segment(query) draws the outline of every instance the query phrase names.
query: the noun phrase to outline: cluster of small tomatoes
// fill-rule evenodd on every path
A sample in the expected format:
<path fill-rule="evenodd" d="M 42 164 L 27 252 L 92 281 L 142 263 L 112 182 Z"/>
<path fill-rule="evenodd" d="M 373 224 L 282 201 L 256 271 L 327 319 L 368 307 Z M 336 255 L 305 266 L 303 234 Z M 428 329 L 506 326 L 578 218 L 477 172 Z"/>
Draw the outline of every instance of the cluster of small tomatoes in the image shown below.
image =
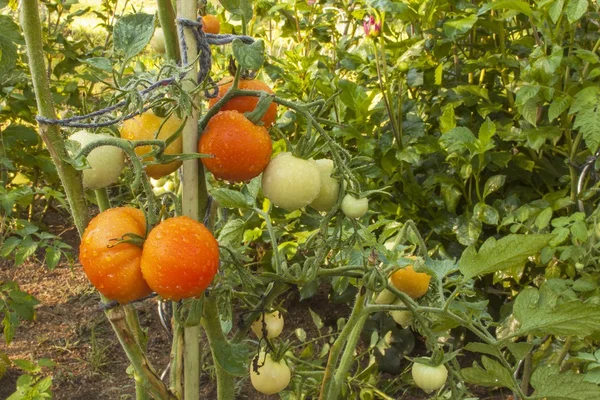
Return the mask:
<path fill-rule="evenodd" d="M 130 207 L 108 209 L 93 218 L 83 234 L 80 249 L 80 261 L 89 280 L 106 297 L 124 304 L 156 292 L 164 299 L 177 300 L 200 296 L 210 284 L 219 268 L 219 243 L 203 224 L 187 217 L 168 218 L 152 228 L 146 236 L 146 221 L 142 210 Z M 231 99 L 210 119 L 200 137 L 197 152 L 210 156 L 201 160 L 203 164 L 217 179 L 230 182 L 246 182 L 262 174 L 262 193 L 275 205 L 290 212 L 307 206 L 322 212 L 330 211 L 338 202 L 341 182 L 333 176 L 334 162 L 329 159 L 301 159 L 286 151 L 272 158 L 272 144 L 268 129 L 274 124 L 278 108 L 273 102 L 255 124 L 244 113 L 253 112 L 258 103 L 258 97 L 240 96 Z M 90 168 L 83 171 L 83 182 L 86 187 L 98 189 L 116 182 L 125 164 L 123 150 L 110 146 L 100 146 L 91 151 L 87 157 Z M 183 121 L 173 115 L 165 119 L 149 111 L 124 122 L 120 130 L 121 138 L 129 140 L 170 139 L 181 127 Z M 262 350 L 251 363 L 250 376 L 253 387 L 265 394 L 277 394 L 289 384 L 291 372 L 284 360 L 276 360 Z M 430 276 L 415 271 L 412 265 L 396 271 L 388 278 L 391 284 L 414 299 L 421 297 L 428 291 Z M 448 370 L 442 365 L 435 367 L 414 362 L 412 373 L 415 384 L 427 391 L 439 389 L 446 381 Z M 181 161 L 159 164 L 150 156 L 151 146 L 135 147 L 135 153 L 149 163 L 144 169 L 156 184 L 180 167 Z M 284 322 L 280 311 L 263 314 L 251 327 L 258 338 L 277 338 L 282 331 Z M 340 204 L 345 216 L 359 218 L 368 211 L 368 200 L 346 194 Z M 273 93 L 267 84 L 258 80 L 241 79 L 238 88 Z M 83 146 L 104 136 L 80 130 L 69 138 Z M 404 328 L 411 324 L 413 316 L 410 311 L 391 311 L 391 317 Z M 217 97 L 208 101 L 212 108 L 231 88 L 233 80 L 225 77 L 220 83 Z M 182 140 L 180 135 L 165 148 L 164 155 L 174 155 L 182 153 Z M 206 15 L 203 19 L 205 32 L 219 33 L 218 18 Z M 375 300 L 381 305 L 399 302 L 391 292 L 384 289 Z M 158 29 L 152 43 L 155 50 L 164 52 L 164 36 Z"/>

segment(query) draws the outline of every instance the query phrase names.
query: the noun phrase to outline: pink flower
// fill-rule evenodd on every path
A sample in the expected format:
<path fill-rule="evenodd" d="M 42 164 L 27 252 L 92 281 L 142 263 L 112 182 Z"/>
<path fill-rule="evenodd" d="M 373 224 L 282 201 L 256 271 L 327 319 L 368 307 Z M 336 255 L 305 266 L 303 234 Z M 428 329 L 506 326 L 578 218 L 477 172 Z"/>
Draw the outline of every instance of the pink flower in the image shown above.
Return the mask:
<path fill-rule="evenodd" d="M 307 0 L 307 4 L 311 6 L 313 5 L 318 1 L 316 0 Z"/>
<path fill-rule="evenodd" d="M 374 37 L 372 38 L 379 36 L 382 26 L 380 22 L 377 22 L 374 16 L 370 16 L 367 20 L 363 21 L 363 28 L 366 36 L 369 37 Z"/>

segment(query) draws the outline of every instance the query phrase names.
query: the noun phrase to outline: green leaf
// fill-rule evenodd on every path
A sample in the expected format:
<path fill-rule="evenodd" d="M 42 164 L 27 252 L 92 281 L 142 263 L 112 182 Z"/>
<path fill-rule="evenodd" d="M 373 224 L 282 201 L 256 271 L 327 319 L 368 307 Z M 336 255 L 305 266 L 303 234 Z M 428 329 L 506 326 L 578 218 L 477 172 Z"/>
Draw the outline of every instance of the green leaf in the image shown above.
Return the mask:
<path fill-rule="evenodd" d="M 573 23 L 579 20 L 586 12 L 588 8 L 589 4 L 588 0 L 570 0 L 566 7 L 565 11 L 567 18 L 570 23 Z"/>
<path fill-rule="evenodd" d="M 444 32 L 449 39 L 454 39 L 470 31 L 473 26 L 477 22 L 478 18 L 475 14 L 472 14 L 467 17 L 455 20 L 447 21 L 443 25 Z"/>
<path fill-rule="evenodd" d="M 464 346 L 465 351 L 466 350 L 472 352 L 487 354 L 495 357 L 499 357 L 500 355 L 500 351 L 495 347 L 491 345 L 483 343 L 471 342 Z"/>
<path fill-rule="evenodd" d="M 533 348 L 533 344 L 524 342 L 519 342 L 517 343 L 508 343 L 507 347 L 516 360 L 523 360 L 531 350 Z"/>
<path fill-rule="evenodd" d="M 8 258 L 8 257 L 17 247 L 21 242 L 20 238 L 16 236 L 12 236 L 7 239 L 4 242 L 0 248 L 0 257 L 3 258 Z"/>
<path fill-rule="evenodd" d="M 0 15 L 0 35 L 5 37 L 11 41 L 16 44 L 24 44 L 23 38 L 21 34 L 19 26 L 13 21 L 13 18 L 8 15 Z"/>
<path fill-rule="evenodd" d="M 215 344 L 211 348 L 215 358 L 218 363 L 229 375 L 236 376 L 245 376 L 248 372 L 248 367 L 247 362 L 249 355 L 247 343 L 232 343 L 226 340 L 217 340 Z M 222 328 L 218 327 L 216 328 L 220 329 Z"/>
<path fill-rule="evenodd" d="M 248 208 L 249 206 L 248 200 L 246 196 L 240 192 L 228 189 L 221 188 L 211 190 L 210 194 L 222 207 L 229 208 Z"/>
<path fill-rule="evenodd" d="M 14 359 L 11 361 L 21 369 L 27 372 L 32 373 L 36 373 L 41 371 L 41 368 L 31 361 L 23 359 Z"/>
<path fill-rule="evenodd" d="M 516 234 L 512 234 L 497 240 L 492 237 L 488 238 L 477 252 L 473 246 L 468 247 L 463 253 L 459 261 L 460 270 L 467 279 L 499 271 L 522 267 L 529 257 L 537 254 L 555 236 L 551 234 L 534 234 L 528 235 Z"/>
<path fill-rule="evenodd" d="M 457 241 L 463 245 L 468 246 L 472 245 L 477 242 L 481 234 L 482 228 L 482 223 L 478 219 L 474 217 L 470 217 L 466 215 L 461 215 L 458 219 Z"/>
<path fill-rule="evenodd" d="M 252 18 L 253 12 L 252 6 L 252 2 L 247 0 L 219 0 L 221 4 L 226 10 L 235 15 L 242 16 L 248 21 Z"/>
<path fill-rule="evenodd" d="M 5 74 L 12 70 L 16 63 L 17 57 L 17 49 L 14 43 L 8 38 L 6 36 L 0 35 L 0 76 Z"/>
<path fill-rule="evenodd" d="M 495 192 L 501 188 L 505 183 L 506 179 L 506 175 L 494 175 L 488 179 L 484 185 L 483 197 L 486 198 L 491 194 Z"/>
<path fill-rule="evenodd" d="M 534 224 L 538 229 L 542 229 L 547 228 L 552 218 L 553 212 L 553 211 L 551 207 L 547 207 L 537 216 Z"/>
<path fill-rule="evenodd" d="M 530 99 L 534 97 L 538 94 L 540 88 L 541 87 L 537 86 L 525 85 L 527 86 L 522 86 L 519 90 L 516 95 L 516 99 L 515 104 L 518 106 L 522 106 Z"/>
<path fill-rule="evenodd" d="M 106 72 L 112 72 L 112 63 L 108 58 L 102 57 L 90 57 L 92 58 L 84 59 L 80 59 L 78 60 L 93 67 Z"/>
<path fill-rule="evenodd" d="M 45 261 L 46 265 L 49 270 L 53 270 L 58 264 L 60 260 L 61 256 L 61 251 L 54 247 L 48 247 L 46 248 L 45 257 Z"/>
<path fill-rule="evenodd" d="M 519 334 L 530 334 L 566 336 L 572 335 L 580 337 L 585 337 L 600 331 L 600 309 L 597 304 L 585 303 L 578 299 L 559 303 L 559 294 L 554 291 L 545 283 L 539 290 L 534 288 L 526 288 L 518 295 L 513 306 L 514 317 L 520 322 Z"/>
<path fill-rule="evenodd" d="M 351 109 L 356 111 L 365 110 L 368 108 L 368 98 L 366 92 L 364 88 L 351 81 L 347 80 L 340 80 L 338 85 L 341 90 L 340 99 L 347 107 Z"/>
<path fill-rule="evenodd" d="M 31 237 L 27 236 L 20 244 L 16 250 L 15 255 L 15 266 L 21 265 L 27 259 L 34 254 L 38 247 L 38 243 L 34 242 Z"/>
<path fill-rule="evenodd" d="M 559 96 L 553 100 L 549 107 L 548 112 L 548 119 L 550 123 L 559 116 L 565 111 L 569 108 L 573 99 L 568 95 L 562 95 L 564 96 Z"/>
<path fill-rule="evenodd" d="M 564 3 L 565 0 L 554 0 L 549 9 L 549 14 L 552 20 L 552 22 L 556 24 L 562 13 L 563 13 Z"/>
<path fill-rule="evenodd" d="M 600 92 L 600 88 L 595 85 L 584 88 L 574 95 L 574 99 L 570 107 L 569 111 L 569 115 L 572 115 L 581 111 L 581 110 L 589 108 L 595 106 L 599 102 Z"/>
<path fill-rule="evenodd" d="M 535 391 L 532 396 L 535 398 L 549 400 L 588 400 L 600 398 L 600 386 L 585 381 L 585 375 L 569 370 L 563 373 L 559 372 L 558 366 L 550 365 L 542 365 L 537 368 L 532 375 L 531 380 L 531 384 Z"/>
<path fill-rule="evenodd" d="M 460 152 L 464 150 L 469 148 L 473 148 L 476 141 L 476 139 L 472 132 L 468 128 L 464 127 L 456 127 L 445 133 L 440 137 L 440 144 L 446 148 L 447 152 L 452 153 Z"/>
<path fill-rule="evenodd" d="M 463 368 L 460 372 L 466 382 L 482 386 L 493 387 L 504 386 L 502 387 L 512 388 L 512 377 L 511 372 L 506 369 L 497 361 L 483 355 L 481 360 L 483 368 L 476 363 L 473 363 L 473 367 Z"/>
<path fill-rule="evenodd" d="M 149 43 L 154 33 L 155 16 L 150 14 L 138 13 L 125 16 L 118 19 L 114 27 L 114 48 L 115 52 L 124 52 L 126 61 L 141 52 Z"/>
<path fill-rule="evenodd" d="M 530 99 L 522 106 L 518 107 L 519 111 L 524 119 L 530 124 L 537 127 L 538 105 L 538 99 L 539 98 L 535 97 Z"/>
<path fill-rule="evenodd" d="M 598 149 L 600 145 L 600 112 L 598 112 L 597 107 L 586 107 L 577 113 L 573 127 L 579 130 L 583 134 L 584 140 L 590 152 L 595 153 Z"/>
<path fill-rule="evenodd" d="M 233 39 L 232 46 L 233 52 L 236 59 L 242 67 L 248 70 L 255 70 L 260 69 L 264 62 L 264 42 L 260 39 L 250 44 L 245 44 L 239 39 Z"/>
<path fill-rule="evenodd" d="M 456 120 L 455 116 L 454 107 L 450 106 L 445 108 L 440 118 L 440 132 L 445 133 L 456 127 Z"/>
<path fill-rule="evenodd" d="M 324 326 L 324 324 L 320 316 L 316 313 L 309 307 L 309 311 L 314 324 L 318 330 L 322 329 Z"/>
<path fill-rule="evenodd" d="M 518 0 L 502 0 L 487 4 L 478 12 L 478 16 L 490 10 L 505 9 L 510 10 L 517 11 L 531 17 L 533 13 L 530 7 L 526 2 Z"/>
<path fill-rule="evenodd" d="M 389 12 L 398 14 L 408 12 L 408 6 L 402 2 L 386 0 L 367 0 L 366 3 L 371 7 L 381 12 Z"/>
<path fill-rule="evenodd" d="M 246 224 L 243 220 L 239 219 L 229 219 L 226 223 L 221 229 L 219 233 L 218 240 L 219 244 L 226 246 L 229 245 L 238 245 L 242 242 Z"/>
<path fill-rule="evenodd" d="M 488 225 L 498 225 L 499 221 L 499 212 L 493 207 L 484 203 L 480 203 L 476 204 L 473 211 L 474 216 L 480 221 Z"/>

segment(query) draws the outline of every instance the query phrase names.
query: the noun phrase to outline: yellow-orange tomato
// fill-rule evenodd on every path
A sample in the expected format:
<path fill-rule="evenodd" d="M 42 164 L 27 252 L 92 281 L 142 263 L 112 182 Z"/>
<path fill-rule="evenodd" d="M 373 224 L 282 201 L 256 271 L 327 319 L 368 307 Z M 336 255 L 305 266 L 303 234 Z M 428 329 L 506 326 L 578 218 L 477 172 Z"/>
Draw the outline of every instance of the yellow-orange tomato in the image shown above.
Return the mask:
<path fill-rule="evenodd" d="M 199 153 L 215 155 L 213 158 L 202 158 L 203 164 L 216 178 L 236 182 L 241 182 L 249 180 L 259 175 L 266 167 L 270 160 L 272 149 L 271 139 L 265 127 L 255 125 L 242 114 L 236 111 L 222 111 L 210 119 L 200 139 L 198 149 Z"/>
<path fill-rule="evenodd" d="M 122 207 L 109 209 L 94 217 L 88 225 L 83 234 L 80 247 L 79 259 L 89 280 L 103 295 L 112 300 L 116 300 L 121 303 L 127 303 L 145 296 L 151 293 L 151 289 L 146 283 L 141 273 L 140 264 L 143 249 L 131 243 L 117 243 L 125 234 L 130 233 L 143 237 L 146 232 L 146 226 L 144 214 L 140 210 L 129 207 Z"/>
<path fill-rule="evenodd" d="M 231 99 L 221 108 L 221 111 L 228 110 L 234 110 L 241 113 L 250 112 L 254 110 L 258 102 L 258 97 L 250 96 L 239 96 Z M 251 80 L 245 80 L 243 79 L 239 81 L 239 88 L 245 90 L 263 91 L 273 95 L 273 92 L 267 84 L 257 79 Z M 218 85 L 219 90 L 217 96 L 209 100 L 209 106 L 211 107 L 229 91 L 232 85 L 233 79 L 230 77 L 221 80 Z M 277 114 L 277 107 L 275 103 L 271 103 L 271 104 L 261 119 L 265 127 L 269 128 L 275 121 Z"/>
<path fill-rule="evenodd" d="M 414 299 L 420 298 L 427 293 L 431 277 L 428 274 L 416 272 L 411 264 L 406 267 L 398 270 L 393 273 L 390 278 L 392 284 L 400 291 L 405 293 Z"/>
<path fill-rule="evenodd" d="M 218 18 L 216 16 L 208 14 L 209 15 L 206 15 L 202 16 L 203 24 L 203 28 L 202 28 L 205 33 L 218 34 L 220 31 L 220 22 Z"/>
<path fill-rule="evenodd" d="M 148 140 L 159 139 L 165 141 L 179 130 L 183 122 L 172 114 L 163 124 L 164 118 L 157 116 L 151 111 L 148 111 L 124 122 L 120 132 L 121 138 L 129 140 Z M 154 179 L 158 179 L 175 171 L 181 166 L 181 161 L 162 164 L 146 165 L 146 173 Z M 169 155 L 180 154 L 182 151 L 182 137 L 180 134 L 173 142 L 166 147 L 164 154 Z M 141 146 L 135 148 L 135 153 L 142 156 L 152 151 L 152 146 Z M 143 161 L 151 161 L 154 157 L 145 157 Z"/>
<path fill-rule="evenodd" d="M 203 224 L 188 217 L 182 216 L 165 220 L 152 229 L 144 243 L 141 264 L 142 273 L 149 286 L 157 293 L 165 299 L 177 300 L 200 296 L 210 284 L 218 269 L 219 261 L 219 254 L 218 243 L 212 234 Z"/>

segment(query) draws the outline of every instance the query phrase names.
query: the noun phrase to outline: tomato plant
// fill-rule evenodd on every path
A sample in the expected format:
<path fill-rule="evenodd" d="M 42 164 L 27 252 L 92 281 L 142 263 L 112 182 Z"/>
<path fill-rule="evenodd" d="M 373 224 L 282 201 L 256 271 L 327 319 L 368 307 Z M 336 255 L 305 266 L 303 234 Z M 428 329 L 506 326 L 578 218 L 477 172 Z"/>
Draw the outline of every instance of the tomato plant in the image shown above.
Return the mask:
<path fill-rule="evenodd" d="M 183 216 L 166 219 L 151 230 L 145 241 L 141 261 L 141 272 L 148 285 L 158 294 L 165 299 L 176 300 L 200 296 L 210 284 L 218 270 L 219 262 L 219 251 L 217 242 L 209 230 L 202 224 L 188 217 Z"/>
<path fill-rule="evenodd" d="M 109 299 L 116 300 L 124 304 L 148 295 L 151 291 L 143 277 L 140 265 L 142 256 L 142 249 L 140 245 L 124 241 L 134 237 L 128 237 L 128 233 L 142 238 L 146 233 L 146 226 L 144 214 L 140 210 L 130 207 L 120 207 L 107 210 L 99 214 L 91 220 L 82 236 L 79 258 L 87 277 L 97 290 Z"/>
<path fill-rule="evenodd" d="M 222 111 L 210 119 L 200 138 L 198 149 L 199 153 L 214 155 L 212 158 L 203 158 L 202 161 L 204 165 L 216 178 L 234 182 L 248 181 L 257 176 L 265 169 L 270 160 L 272 151 L 271 139 L 265 127 L 255 125 L 239 112 L 235 111 Z"/>
<path fill-rule="evenodd" d="M 269 395 L 279 393 L 288 386 L 291 378 L 291 372 L 285 361 L 283 359 L 278 361 L 273 360 L 270 354 L 261 352 L 255 356 L 250 367 L 250 377 L 253 387 L 258 391 L 264 394 Z"/>

